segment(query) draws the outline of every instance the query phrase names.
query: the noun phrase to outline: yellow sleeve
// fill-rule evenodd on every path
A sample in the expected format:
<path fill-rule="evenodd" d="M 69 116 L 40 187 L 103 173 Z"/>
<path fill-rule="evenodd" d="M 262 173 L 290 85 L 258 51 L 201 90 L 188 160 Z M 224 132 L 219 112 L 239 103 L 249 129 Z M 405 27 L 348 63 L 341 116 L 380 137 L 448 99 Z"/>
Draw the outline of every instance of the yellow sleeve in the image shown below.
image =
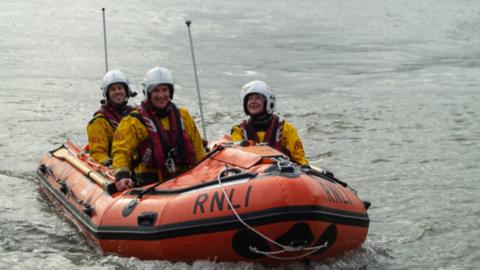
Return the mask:
<path fill-rule="evenodd" d="M 193 119 L 185 108 L 179 108 L 179 109 L 185 129 L 192 141 L 195 153 L 195 162 L 198 162 L 205 157 L 206 154 L 203 145 L 202 139 L 199 132 L 197 127 Z"/>
<path fill-rule="evenodd" d="M 244 139 L 244 134 L 242 128 L 241 129 L 240 125 L 234 125 L 231 130 L 231 140 L 235 142 L 236 141 L 243 141 Z"/>
<path fill-rule="evenodd" d="M 128 115 L 127 117 L 123 118 L 116 130 L 114 134 L 112 146 L 112 153 L 113 163 L 112 165 L 115 172 L 122 171 L 130 171 L 130 165 L 133 159 L 135 153 L 139 144 L 145 140 L 148 136 L 148 131 L 146 127 L 134 116 Z"/>
<path fill-rule="evenodd" d="M 291 124 L 285 121 L 283 128 L 281 141 L 282 147 L 288 149 L 290 153 L 290 159 L 295 162 L 301 165 L 309 164 L 307 159 L 306 159 L 302 142 L 297 133 L 296 128 Z"/>
<path fill-rule="evenodd" d="M 98 118 L 94 118 L 87 126 L 87 130 L 88 142 L 90 151 L 90 155 L 97 163 L 105 164 L 106 161 L 111 159 L 110 154 L 111 147 L 111 143 L 113 138 L 114 130 L 110 123 L 105 118 L 101 118 L 102 115 L 97 115 Z"/>

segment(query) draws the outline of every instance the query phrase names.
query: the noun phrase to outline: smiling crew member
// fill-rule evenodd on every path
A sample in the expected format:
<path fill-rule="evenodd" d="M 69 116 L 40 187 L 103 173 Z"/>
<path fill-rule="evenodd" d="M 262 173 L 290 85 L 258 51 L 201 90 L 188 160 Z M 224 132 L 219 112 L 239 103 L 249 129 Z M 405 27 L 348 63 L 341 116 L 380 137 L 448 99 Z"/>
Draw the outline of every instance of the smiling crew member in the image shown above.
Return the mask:
<path fill-rule="evenodd" d="M 174 94 L 174 80 L 171 73 L 167 68 L 155 67 L 147 72 L 143 82 L 144 88 L 143 92 L 145 97 L 140 107 L 122 120 L 114 136 L 112 152 L 113 158 L 113 167 L 116 173 L 116 185 L 118 192 L 131 187 L 136 183 L 140 185 L 161 181 L 172 177 L 191 167 L 205 156 L 205 152 L 200 134 L 193 119 L 185 108 L 178 108 L 171 100 Z"/>
<path fill-rule="evenodd" d="M 271 88 L 263 81 L 259 80 L 255 80 L 244 85 L 241 90 L 241 95 L 245 114 L 250 116 L 248 120 L 244 120 L 238 125 L 233 126 L 231 132 L 232 141 L 252 140 L 258 143 L 265 142 L 286 155 L 293 161 L 301 165 L 308 164 L 305 155 L 302 143 L 295 128 L 292 124 L 281 119 L 273 113 L 275 109 L 275 96 Z"/>
<path fill-rule="evenodd" d="M 90 155 L 96 161 L 104 165 L 109 166 L 112 164 L 111 153 L 111 148 L 114 132 L 122 118 L 134 109 L 127 105 L 128 98 L 133 94 L 130 90 L 129 81 L 125 74 L 118 70 L 113 70 L 108 72 L 107 72 L 103 78 L 102 89 L 104 100 L 100 101 L 103 105 L 95 113 L 92 120 L 91 119 L 87 126 L 87 132 Z"/>

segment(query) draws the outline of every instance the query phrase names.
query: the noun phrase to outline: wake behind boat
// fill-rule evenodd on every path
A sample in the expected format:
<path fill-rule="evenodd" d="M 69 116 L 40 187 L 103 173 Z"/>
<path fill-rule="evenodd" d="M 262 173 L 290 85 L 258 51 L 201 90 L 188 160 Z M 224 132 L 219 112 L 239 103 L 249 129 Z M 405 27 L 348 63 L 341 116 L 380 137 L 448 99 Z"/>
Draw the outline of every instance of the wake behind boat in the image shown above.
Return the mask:
<path fill-rule="evenodd" d="M 89 240 L 105 254 L 116 254 L 122 256 L 174 261 L 192 261 L 199 260 L 269 262 L 305 259 L 316 260 L 337 255 L 360 247 L 366 239 L 369 223 L 367 211 L 369 203 L 359 199 L 355 191 L 339 180 L 309 167 L 301 167 L 285 159 L 283 154 L 266 145 L 222 143 L 217 144 L 203 160 L 186 172 L 163 183 L 139 187 L 116 193 L 112 184 L 114 180 L 111 170 L 95 162 L 82 149 L 69 141 L 60 147 L 47 153 L 41 158 L 37 172 L 41 191 L 60 208 L 67 218 L 74 223 Z"/>

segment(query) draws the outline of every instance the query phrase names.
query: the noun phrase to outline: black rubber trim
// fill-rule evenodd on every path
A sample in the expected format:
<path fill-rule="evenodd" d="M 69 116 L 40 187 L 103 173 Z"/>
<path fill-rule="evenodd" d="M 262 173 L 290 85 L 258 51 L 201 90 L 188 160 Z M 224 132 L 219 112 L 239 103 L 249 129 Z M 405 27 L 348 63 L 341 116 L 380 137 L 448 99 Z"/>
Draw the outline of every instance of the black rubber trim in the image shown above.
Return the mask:
<path fill-rule="evenodd" d="M 217 185 L 219 180 L 215 179 L 213 180 L 209 180 L 203 183 L 202 183 L 184 188 L 176 189 L 154 189 L 148 190 L 145 194 L 145 190 L 141 189 L 134 189 L 127 194 L 130 195 L 146 194 L 153 195 L 178 194 L 209 186 Z M 256 177 L 259 173 L 246 172 L 228 176 L 221 178 L 222 183 L 248 178 L 252 178 Z"/>
<path fill-rule="evenodd" d="M 154 240 L 164 239 L 231 230 L 244 228 L 244 225 L 240 223 L 234 215 L 216 218 L 204 219 L 199 219 L 186 222 L 170 224 L 152 227 L 127 227 L 120 226 L 114 227 L 100 226 L 94 225 L 87 216 L 71 205 L 62 193 L 52 187 L 48 181 L 43 178 L 40 170 L 37 170 L 39 180 L 78 221 L 92 234 L 100 239 Z M 361 227 L 369 227 L 369 218 L 367 214 L 357 213 L 313 205 L 306 205 L 304 206 L 298 206 L 274 208 L 241 215 L 243 220 L 252 226 L 267 225 L 265 224 L 292 221 L 319 221 L 337 224 Z"/>
<path fill-rule="evenodd" d="M 99 239 L 121 239 L 156 240 L 217 232 L 242 229 L 245 226 L 239 222 L 235 216 L 231 216 L 216 218 L 190 221 L 153 227 L 148 229 L 127 227 L 110 227 L 100 226 L 95 234 Z M 262 211 L 241 215 L 243 220 L 252 226 L 256 226 L 265 225 L 273 223 L 295 221 L 316 221 L 360 227 L 368 227 L 369 223 L 368 215 L 361 215 L 354 213 L 349 213 L 349 215 L 342 211 L 315 206 L 296 206 L 292 207 L 274 208 Z"/>

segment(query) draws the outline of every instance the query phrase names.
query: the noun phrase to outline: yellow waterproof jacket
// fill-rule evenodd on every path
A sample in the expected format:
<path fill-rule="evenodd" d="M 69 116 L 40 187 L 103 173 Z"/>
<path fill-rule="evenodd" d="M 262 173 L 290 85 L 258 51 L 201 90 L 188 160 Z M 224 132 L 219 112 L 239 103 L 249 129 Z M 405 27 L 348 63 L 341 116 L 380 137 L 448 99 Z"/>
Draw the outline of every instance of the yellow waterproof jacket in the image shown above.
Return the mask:
<path fill-rule="evenodd" d="M 114 135 L 114 138 L 112 146 L 113 168 L 116 173 L 121 172 L 131 172 L 131 162 L 135 159 L 137 150 L 141 143 L 148 138 L 149 134 L 148 130 L 140 120 L 134 116 L 130 115 L 122 119 Z M 195 153 L 195 161 L 196 163 L 205 157 L 205 151 L 200 134 L 193 119 L 185 108 L 179 108 L 180 117 L 184 125 L 185 130 L 192 141 Z M 154 173 L 158 176 L 158 179 L 164 179 L 159 169 L 149 169 L 141 162 L 134 170 L 136 175 L 138 176 L 143 174 Z M 160 119 L 161 124 L 166 130 L 170 130 L 170 124 L 167 116 Z"/>
<path fill-rule="evenodd" d="M 110 153 L 111 148 L 111 144 L 115 130 L 109 122 L 102 113 L 97 113 L 87 126 L 87 132 L 90 155 L 94 160 L 100 163 L 105 165 L 107 161 L 111 160 Z"/>
<path fill-rule="evenodd" d="M 283 125 L 281 136 L 281 146 L 286 149 L 290 152 L 289 158 L 293 161 L 301 165 L 309 164 L 307 159 L 306 159 L 302 142 L 298 135 L 296 128 L 290 123 L 285 121 Z M 234 141 L 240 141 L 245 140 L 244 133 L 240 125 L 236 125 L 232 127 L 231 134 L 231 139 Z M 258 144 L 265 141 L 265 131 L 260 131 L 256 133 L 259 140 Z"/>

